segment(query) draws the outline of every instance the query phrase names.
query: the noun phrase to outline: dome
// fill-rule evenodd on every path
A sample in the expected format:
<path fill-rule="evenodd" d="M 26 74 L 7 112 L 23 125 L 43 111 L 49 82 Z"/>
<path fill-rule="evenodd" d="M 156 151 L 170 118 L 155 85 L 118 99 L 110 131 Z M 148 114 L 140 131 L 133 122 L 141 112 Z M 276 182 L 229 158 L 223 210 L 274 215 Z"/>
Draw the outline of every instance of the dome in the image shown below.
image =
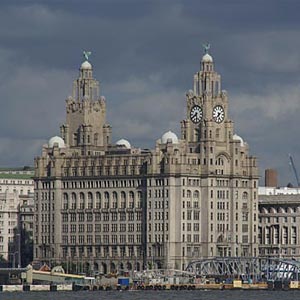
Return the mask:
<path fill-rule="evenodd" d="M 213 60 L 212 56 L 207 53 L 202 57 L 202 62 L 208 62 L 212 63 L 213 61 Z"/>
<path fill-rule="evenodd" d="M 121 146 L 125 146 L 125 148 L 130 149 L 131 149 L 131 145 L 130 145 L 129 141 L 128 141 L 124 139 L 120 139 L 120 140 L 116 142 L 116 145 Z"/>
<path fill-rule="evenodd" d="M 61 148 L 65 148 L 65 144 L 64 140 L 60 137 L 59 136 L 55 136 L 51 138 L 50 139 L 48 143 L 48 147 L 51 148 L 52 148 L 56 145 L 54 144 L 58 144 L 58 147 Z"/>
<path fill-rule="evenodd" d="M 235 134 L 233 136 L 233 140 L 237 140 L 240 141 L 241 146 L 244 146 L 244 141 L 243 140 L 239 135 Z"/>
<path fill-rule="evenodd" d="M 178 139 L 175 133 L 174 133 L 170 131 L 169 131 L 165 133 L 164 133 L 161 139 L 162 143 L 164 144 L 168 142 L 169 140 L 173 143 L 176 144 L 178 143 Z"/>
<path fill-rule="evenodd" d="M 85 61 L 81 64 L 81 69 L 90 69 L 88 70 L 92 69 L 92 66 L 87 60 Z"/>

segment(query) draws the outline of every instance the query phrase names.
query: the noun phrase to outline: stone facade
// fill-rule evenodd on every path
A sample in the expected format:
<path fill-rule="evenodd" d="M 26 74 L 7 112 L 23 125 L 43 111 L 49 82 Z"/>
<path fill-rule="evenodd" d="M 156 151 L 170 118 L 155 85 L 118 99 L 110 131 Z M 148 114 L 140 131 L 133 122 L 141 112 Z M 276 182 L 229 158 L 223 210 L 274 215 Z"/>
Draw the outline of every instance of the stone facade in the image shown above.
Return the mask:
<path fill-rule="evenodd" d="M 16 266 L 21 265 L 21 258 L 22 254 L 21 241 L 23 229 L 28 232 L 29 237 L 32 237 L 33 227 L 33 199 L 34 183 L 32 178 L 33 174 L 33 170 L 15 169 L 1 169 L 0 172 L 0 255 L 7 261 L 10 266 Z M 26 215 L 24 209 L 30 205 L 30 210 L 26 209 Z"/>
<path fill-rule="evenodd" d="M 259 233 L 258 237 L 259 241 L 259 252 L 260 256 L 295 258 L 299 259 L 300 255 L 300 238 L 299 234 L 300 230 L 300 188 L 272 188 L 268 187 L 266 188 L 260 188 L 259 201 Z"/>
<path fill-rule="evenodd" d="M 86 60 L 80 67 L 79 77 L 74 83 L 73 96 L 66 100 L 66 123 L 61 126 L 61 137 L 52 138 L 49 143 L 43 146 L 42 155 L 35 159 L 35 204 L 34 257 L 36 261 L 74 262 L 84 263 L 86 271 L 112 272 L 122 270 L 140 270 L 144 268 L 169 268 L 184 269 L 190 261 L 204 257 L 225 256 L 258 256 L 258 194 L 258 170 L 255 157 L 249 156 L 248 144 L 234 133 L 234 122 L 228 118 L 228 97 L 226 92 L 221 90 L 221 76 L 214 71 L 214 61 L 208 53 L 202 57 L 200 71 L 194 75 L 194 88 L 186 94 L 186 119 L 181 122 L 181 140 L 173 132 L 166 132 L 151 151 L 132 147 L 128 141 L 120 140 L 114 145 L 111 141 L 111 128 L 105 121 L 106 103 L 105 97 L 99 97 L 99 84 L 93 77 L 91 64 Z"/>

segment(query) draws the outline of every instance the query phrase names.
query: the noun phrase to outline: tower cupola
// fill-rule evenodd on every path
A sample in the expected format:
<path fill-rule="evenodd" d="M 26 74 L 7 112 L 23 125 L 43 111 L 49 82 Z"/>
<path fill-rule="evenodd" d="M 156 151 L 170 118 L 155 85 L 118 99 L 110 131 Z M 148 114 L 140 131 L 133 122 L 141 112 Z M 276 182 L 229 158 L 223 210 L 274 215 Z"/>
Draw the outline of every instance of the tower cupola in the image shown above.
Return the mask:
<path fill-rule="evenodd" d="M 212 56 L 208 52 L 210 48 L 210 44 L 208 43 L 203 45 L 204 50 L 204 54 L 202 57 L 200 65 L 200 70 L 194 76 L 194 87 L 193 94 L 199 96 L 205 96 L 203 95 L 215 97 L 219 95 L 221 91 L 221 83 L 220 76 L 214 70 L 214 61 Z"/>
<path fill-rule="evenodd" d="M 83 55 L 85 60 L 83 61 L 79 70 L 79 75 L 78 80 L 74 81 L 73 88 L 73 99 L 76 99 L 76 101 L 80 102 L 84 100 L 97 101 L 99 98 L 99 82 L 94 79 L 92 70 L 93 72 L 92 66 L 89 60 L 89 58 L 91 54 L 91 52 L 87 51 L 83 51 Z"/>
<path fill-rule="evenodd" d="M 92 70 L 92 66 L 88 60 L 84 61 L 81 65 L 81 68 L 79 69 L 84 70 Z"/>
<path fill-rule="evenodd" d="M 205 53 L 202 58 L 201 63 L 201 71 L 208 72 L 212 72 L 214 71 L 213 64 L 213 59 L 211 55 L 208 52 L 210 48 L 210 44 L 208 43 L 203 45 Z"/>

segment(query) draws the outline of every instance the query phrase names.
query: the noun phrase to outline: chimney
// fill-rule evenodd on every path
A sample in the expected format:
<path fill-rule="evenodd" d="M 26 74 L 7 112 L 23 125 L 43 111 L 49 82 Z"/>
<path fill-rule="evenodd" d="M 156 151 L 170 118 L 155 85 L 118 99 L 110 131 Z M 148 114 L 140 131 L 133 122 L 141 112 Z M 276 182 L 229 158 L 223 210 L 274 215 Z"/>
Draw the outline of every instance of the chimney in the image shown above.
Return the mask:
<path fill-rule="evenodd" d="M 277 175 L 277 171 L 273 169 L 266 169 L 265 172 L 265 186 L 268 187 L 276 187 L 278 186 Z"/>

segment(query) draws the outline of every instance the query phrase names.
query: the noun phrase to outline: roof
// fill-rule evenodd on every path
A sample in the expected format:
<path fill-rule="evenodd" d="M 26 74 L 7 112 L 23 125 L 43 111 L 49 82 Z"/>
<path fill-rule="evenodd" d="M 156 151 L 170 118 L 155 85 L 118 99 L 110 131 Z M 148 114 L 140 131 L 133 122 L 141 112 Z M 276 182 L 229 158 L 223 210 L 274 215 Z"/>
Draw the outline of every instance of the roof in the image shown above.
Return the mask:
<path fill-rule="evenodd" d="M 35 174 L 24 174 L 8 173 L 1 173 L 0 171 L 0 179 L 29 179 L 33 180 L 33 175 Z"/>
<path fill-rule="evenodd" d="M 289 204 L 293 204 L 300 205 L 300 194 L 295 194 L 293 195 L 259 195 L 259 204 L 262 205 L 276 205 Z"/>
<path fill-rule="evenodd" d="M 13 171 L 11 172 L 18 171 L 22 171 L 26 172 L 30 171 L 34 171 L 34 168 L 29 166 L 24 166 L 26 167 L 0 167 L 0 172 L 5 171 Z"/>

